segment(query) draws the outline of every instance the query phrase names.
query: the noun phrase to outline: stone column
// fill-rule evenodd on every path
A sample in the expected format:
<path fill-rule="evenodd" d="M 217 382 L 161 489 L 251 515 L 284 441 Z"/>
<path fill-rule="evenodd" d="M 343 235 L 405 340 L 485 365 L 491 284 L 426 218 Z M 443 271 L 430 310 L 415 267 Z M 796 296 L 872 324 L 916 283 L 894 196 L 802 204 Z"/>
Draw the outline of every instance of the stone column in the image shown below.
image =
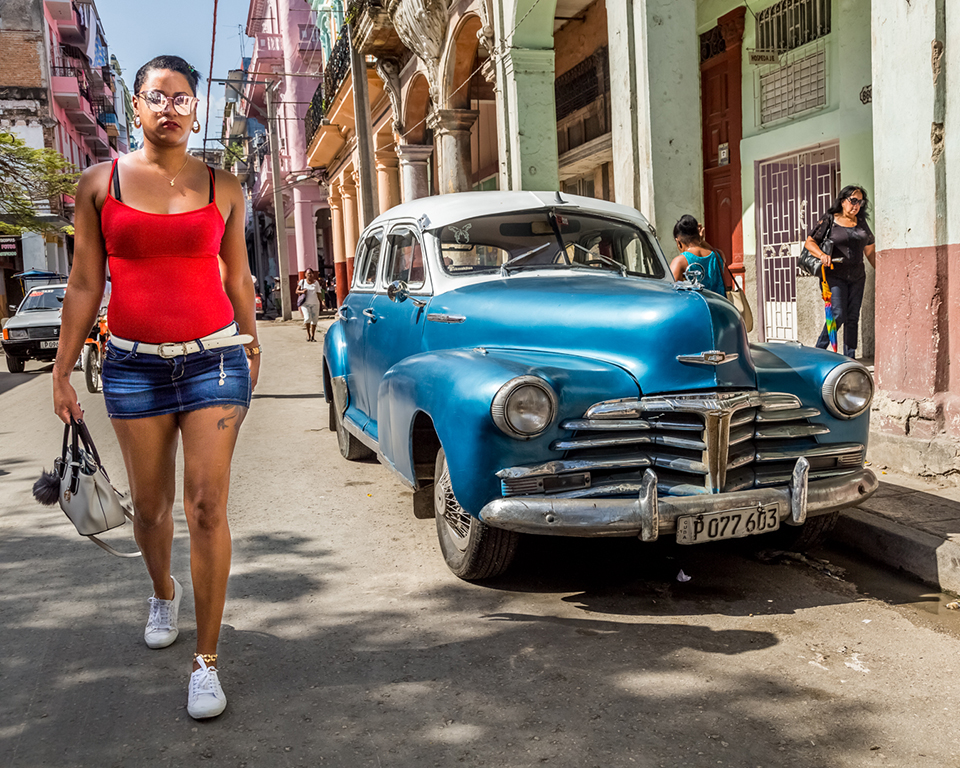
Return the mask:
<path fill-rule="evenodd" d="M 314 190 L 295 186 L 293 190 L 294 214 L 294 220 L 297 244 L 295 253 L 298 273 L 302 277 L 307 268 L 316 269 L 318 265 L 317 253 L 316 229 L 314 216 L 317 206 L 317 194 Z"/>
<path fill-rule="evenodd" d="M 341 305 L 349 289 L 349 283 L 347 277 L 346 252 L 344 242 L 344 231 L 341 190 L 339 180 L 334 180 L 331 184 L 328 199 L 331 217 L 331 230 L 334 266 L 334 271 L 336 282 L 337 304 Z"/>
<path fill-rule="evenodd" d="M 956 473 L 960 468 L 960 313 L 960 208 L 955 201 L 960 182 L 960 125 L 948 117 L 960 108 L 960 93 L 947 74 L 960 70 L 960 13 L 954 4 L 939 1 L 912 5 L 887 0 L 876 0 L 871 4 L 874 156 L 873 220 L 877 250 L 876 313 L 876 378 L 878 387 L 870 449 L 877 459 L 911 474 Z"/>
<path fill-rule="evenodd" d="M 505 189 L 514 190 L 530 189 L 547 190 L 559 188 L 554 67 L 556 53 L 551 49 L 543 50 L 508 47 L 499 62 L 502 93 L 497 102 L 499 115 L 498 122 L 502 139 L 499 143 L 500 163 L 506 177 L 501 180 Z"/>
<path fill-rule="evenodd" d="M 684 213 L 700 211 L 703 197 L 703 175 L 699 57 L 696 0 L 627 0 L 606 5 L 610 68 L 615 201 L 639 209 L 661 234 L 668 237 L 676 220 Z"/>
<path fill-rule="evenodd" d="M 472 177 L 470 130 L 479 116 L 478 111 L 468 110 L 438 109 L 431 113 L 428 119 L 428 125 L 433 130 L 440 150 L 439 161 L 439 189 L 441 194 L 470 191 Z"/>
<path fill-rule="evenodd" d="M 353 179 L 353 170 L 345 172 L 341 186 L 344 241 L 344 248 L 346 260 L 347 291 L 352 283 L 354 261 L 359 235 L 359 219 L 358 202 L 356 198 L 357 192 L 357 187 Z"/>
<path fill-rule="evenodd" d="M 427 165 L 434 150 L 434 145 L 397 144 L 396 153 L 398 157 L 402 182 L 402 202 L 406 202 L 431 195 L 428 183 Z"/>
<path fill-rule="evenodd" d="M 383 212 L 400 203 L 399 159 L 396 152 L 392 150 L 380 150 L 375 153 L 380 211 Z"/>

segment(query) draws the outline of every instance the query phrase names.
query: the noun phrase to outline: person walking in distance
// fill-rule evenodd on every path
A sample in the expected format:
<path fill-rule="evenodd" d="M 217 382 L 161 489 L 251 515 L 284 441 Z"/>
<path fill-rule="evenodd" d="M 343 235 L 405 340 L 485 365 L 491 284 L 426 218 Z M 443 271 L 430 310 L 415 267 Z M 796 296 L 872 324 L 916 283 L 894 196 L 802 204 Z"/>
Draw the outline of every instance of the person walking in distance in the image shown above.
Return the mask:
<path fill-rule="evenodd" d="M 258 378 L 261 357 L 254 312 L 254 290 L 244 242 L 245 198 L 234 175 L 211 168 L 186 153 L 191 131 L 200 131 L 196 115 L 199 72 L 178 56 L 159 56 L 141 67 L 134 80 L 134 124 L 143 129 L 143 149 L 88 168 L 81 176 L 76 196 L 74 261 L 64 301 L 59 349 L 53 373 L 54 411 L 64 422 L 84 417 L 69 376 L 100 303 L 108 263 L 113 287 L 109 310 L 112 335 L 103 363 L 102 382 L 105 404 L 124 457 L 135 513 L 134 532 L 154 589 L 143 640 L 150 649 L 166 648 L 176 640 L 183 587 L 171 573 L 177 444 L 183 441 L 183 503 L 190 536 L 190 562 L 198 633 L 188 688 L 187 711 L 195 720 L 220 715 L 227 703 L 218 675 L 218 642 L 231 560 L 231 538 L 226 514 L 232 454 Z"/>
<path fill-rule="evenodd" d="M 321 304 L 320 297 L 321 285 L 314 270 L 308 268 L 305 272 L 305 277 L 299 281 L 296 293 L 304 299 L 299 305 L 304 321 L 304 327 L 306 331 L 306 341 L 314 342 Z"/>
<path fill-rule="evenodd" d="M 843 326 L 843 354 L 851 358 L 855 357 L 858 343 L 859 322 L 866 281 L 864 258 L 875 268 L 875 238 L 866 220 L 869 202 L 864 187 L 850 184 L 842 189 L 832 205 L 807 238 L 804 245 L 813 254 L 819 257 L 825 268 L 826 280 L 831 292 L 831 305 L 838 333 Z M 826 350 L 830 342 L 825 323 L 815 345 Z M 834 244 L 833 254 L 825 254 L 820 246 L 828 235 Z"/>

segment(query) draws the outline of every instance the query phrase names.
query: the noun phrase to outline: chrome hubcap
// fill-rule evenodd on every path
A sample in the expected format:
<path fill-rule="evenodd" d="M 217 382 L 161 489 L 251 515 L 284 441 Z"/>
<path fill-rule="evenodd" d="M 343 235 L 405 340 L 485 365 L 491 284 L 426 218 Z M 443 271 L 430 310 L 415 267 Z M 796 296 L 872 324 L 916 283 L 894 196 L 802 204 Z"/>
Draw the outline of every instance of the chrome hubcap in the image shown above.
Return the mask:
<path fill-rule="evenodd" d="M 440 478 L 435 487 L 435 508 L 441 513 L 449 531 L 453 542 L 459 551 L 465 551 L 472 520 L 471 516 L 462 509 L 453 492 L 446 463 L 444 462 L 443 470 Z"/>

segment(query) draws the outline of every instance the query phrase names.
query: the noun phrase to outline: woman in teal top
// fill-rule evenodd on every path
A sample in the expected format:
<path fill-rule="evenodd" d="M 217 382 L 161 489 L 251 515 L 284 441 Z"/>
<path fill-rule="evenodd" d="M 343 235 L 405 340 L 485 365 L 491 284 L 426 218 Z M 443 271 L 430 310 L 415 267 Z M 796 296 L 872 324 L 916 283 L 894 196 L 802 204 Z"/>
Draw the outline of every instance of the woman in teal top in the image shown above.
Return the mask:
<path fill-rule="evenodd" d="M 671 262 L 671 271 L 676 281 L 683 280 L 685 271 L 690 265 L 697 264 L 702 267 L 703 275 L 700 281 L 704 288 L 726 297 L 726 289 L 733 287 L 728 273 L 725 269 L 721 254 L 711 248 L 709 244 L 704 240 L 702 227 L 693 216 L 686 214 L 674 226 L 674 237 L 680 254 Z"/>

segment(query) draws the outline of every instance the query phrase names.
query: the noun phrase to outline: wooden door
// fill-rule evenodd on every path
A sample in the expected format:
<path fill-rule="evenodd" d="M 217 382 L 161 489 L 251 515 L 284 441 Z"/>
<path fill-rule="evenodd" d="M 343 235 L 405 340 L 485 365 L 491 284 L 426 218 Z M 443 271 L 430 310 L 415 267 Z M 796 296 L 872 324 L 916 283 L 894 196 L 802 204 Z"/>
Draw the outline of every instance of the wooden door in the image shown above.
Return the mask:
<path fill-rule="evenodd" d="M 743 245 L 741 217 L 740 143 L 742 137 L 741 72 L 741 52 L 745 9 L 741 7 L 720 18 L 717 27 L 701 36 L 701 98 L 702 144 L 704 171 L 704 212 L 703 223 L 708 241 L 723 252 L 726 260 L 735 274 L 743 272 Z"/>

